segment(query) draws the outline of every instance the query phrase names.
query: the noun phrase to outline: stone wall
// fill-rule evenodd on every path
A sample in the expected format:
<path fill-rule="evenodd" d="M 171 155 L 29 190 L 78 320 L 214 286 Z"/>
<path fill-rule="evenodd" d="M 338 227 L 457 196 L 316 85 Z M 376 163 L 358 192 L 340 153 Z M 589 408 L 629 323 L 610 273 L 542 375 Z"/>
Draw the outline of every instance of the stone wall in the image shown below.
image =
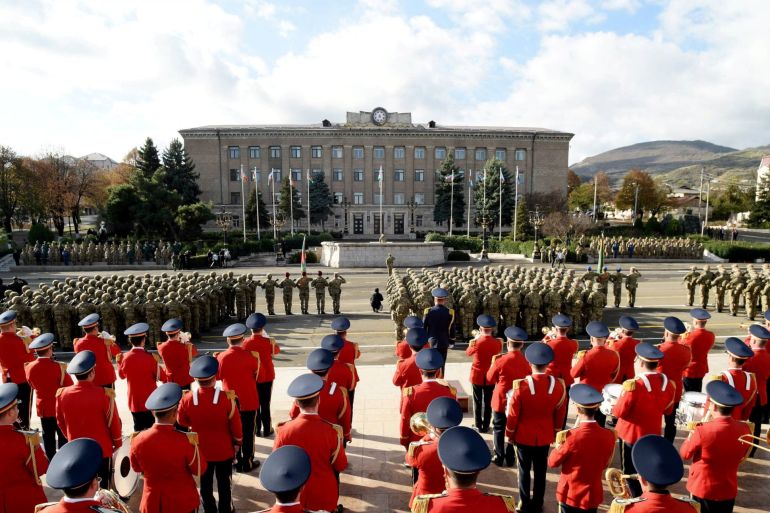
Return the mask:
<path fill-rule="evenodd" d="M 445 263 L 445 250 L 442 242 L 409 243 L 405 242 L 369 243 L 336 242 L 327 241 L 322 243 L 322 265 L 335 268 L 348 267 L 386 267 L 385 261 L 389 253 L 395 258 L 394 267 L 418 267 L 440 265 Z"/>

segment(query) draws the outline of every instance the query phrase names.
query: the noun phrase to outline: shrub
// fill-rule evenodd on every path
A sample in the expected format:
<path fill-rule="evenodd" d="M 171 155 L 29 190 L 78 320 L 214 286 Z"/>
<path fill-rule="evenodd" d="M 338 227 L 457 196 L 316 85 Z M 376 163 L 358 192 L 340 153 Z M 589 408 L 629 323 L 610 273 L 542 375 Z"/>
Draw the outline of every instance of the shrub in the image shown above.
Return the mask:
<path fill-rule="evenodd" d="M 315 252 L 306 251 L 306 263 L 311 264 L 318 263 L 318 258 Z M 301 251 L 296 251 L 289 256 L 288 263 L 292 264 L 296 264 L 300 263 L 300 259 Z"/>
<path fill-rule="evenodd" d="M 433 232 L 426 235 L 425 240 L 426 242 L 437 241 L 444 242 L 445 246 L 451 247 L 456 250 L 463 250 L 476 253 L 481 251 L 482 245 L 482 240 L 478 237 L 456 236 L 450 236 L 443 234 Z"/>
<path fill-rule="evenodd" d="M 708 241 L 703 244 L 705 248 L 714 254 L 731 262 L 751 262 L 761 258 L 767 259 L 770 255 L 770 244 L 739 242 L 717 241 Z"/>
<path fill-rule="evenodd" d="M 45 225 L 36 223 L 32 225 L 29 231 L 28 239 L 30 244 L 34 244 L 37 242 L 52 242 L 55 237 L 53 232 L 47 227 Z"/>
<path fill-rule="evenodd" d="M 447 256 L 447 261 L 470 261 L 470 256 L 467 252 L 456 250 L 452 250 L 454 251 L 449 252 Z"/>

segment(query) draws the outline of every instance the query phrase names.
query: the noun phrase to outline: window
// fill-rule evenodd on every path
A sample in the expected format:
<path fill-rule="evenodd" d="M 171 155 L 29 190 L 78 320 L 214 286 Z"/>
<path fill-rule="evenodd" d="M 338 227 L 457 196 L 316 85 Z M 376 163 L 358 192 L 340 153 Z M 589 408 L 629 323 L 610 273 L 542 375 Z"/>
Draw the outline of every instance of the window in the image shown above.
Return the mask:
<path fill-rule="evenodd" d="M 291 146 L 290 149 L 290 157 L 293 158 L 301 158 L 301 147 L 299 146 Z"/>
<path fill-rule="evenodd" d="M 396 169 L 394 172 L 394 181 L 398 182 L 402 182 L 405 181 L 405 171 L 402 169 Z"/>
<path fill-rule="evenodd" d="M 229 158 L 232 159 L 239 159 L 240 157 L 240 148 L 237 146 L 229 146 L 228 148 Z"/>
<path fill-rule="evenodd" d="M 486 159 L 486 149 L 482 148 L 477 148 L 475 151 L 475 160 L 480 161 L 485 161 Z"/>
<path fill-rule="evenodd" d="M 382 200 L 383 205 L 384 204 L 384 200 L 383 196 L 379 194 L 375 194 L 374 197 L 374 204 L 376 205 L 380 205 Z"/>
<path fill-rule="evenodd" d="M 258 146 L 250 146 L 249 149 L 249 158 L 252 159 L 256 159 L 260 158 L 260 147 Z"/>
<path fill-rule="evenodd" d="M 396 205 L 403 205 L 404 203 L 404 193 L 394 193 L 393 199 L 393 203 Z"/>
<path fill-rule="evenodd" d="M 466 157 L 466 149 L 464 148 L 456 148 L 454 151 L 454 156 L 455 160 L 464 160 Z"/>
<path fill-rule="evenodd" d="M 415 193 L 414 199 L 416 205 L 424 205 L 425 203 L 425 194 L 423 193 Z"/>
<path fill-rule="evenodd" d="M 436 147 L 434 153 L 435 159 L 442 160 L 446 158 L 446 148 L 442 147 Z"/>
<path fill-rule="evenodd" d="M 364 173 L 363 169 L 354 169 L 353 172 L 353 177 L 354 181 L 361 182 L 364 180 Z"/>
<path fill-rule="evenodd" d="M 229 172 L 230 181 L 232 182 L 236 182 L 240 180 L 240 176 L 239 169 L 230 169 Z"/>
<path fill-rule="evenodd" d="M 314 179 L 318 176 L 321 175 L 323 178 L 323 170 L 319 168 L 312 168 L 310 174 L 310 179 Z"/>
<path fill-rule="evenodd" d="M 240 204 L 241 202 L 241 197 L 240 192 L 231 192 L 230 195 L 230 204 Z"/>
<path fill-rule="evenodd" d="M 343 157 L 343 147 L 341 146 L 336 146 L 332 147 L 332 158 L 338 159 L 342 159 Z"/>
<path fill-rule="evenodd" d="M 425 157 L 425 148 L 423 147 L 415 147 L 414 152 L 414 158 L 419 160 L 423 160 Z"/>
<path fill-rule="evenodd" d="M 353 196 L 354 196 L 354 202 L 352 202 L 356 205 L 363 205 L 364 203 L 364 194 L 360 192 L 356 192 Z"/>
<path fill-rule="evenodd" d="M 385 157 L 385 151 L 384 147 L 379 146 L 375 146 L 377 147 L 374 147 L 373 152 L 374 159 L 384 159 Z"/>
<path fill-rule="evenodd" d="M 395 147 L 394 150 L 394 158 L 397 159 L 404 159 L 405 157 L 405 148 L 403 147 Z"/>
<path fill-rule="evenodd" d="M 424 226 L 423 225 L 423 215 L 416 215 L 415 218 L 415 226 L 420 227 Z"/>
<path fill-rule="evenodd" d="M 271 171 L 273 180 L 275 181 L 277 185 L 281 183 L 282 177 L 282 173 L 281 169 L 274 169 Z"/>
<path fill-rule="evenodd" d="M 292 180 L 296 182 L 302 180 L 302 169 L 292 168 L 291 170 L 291 174 Z"/>
<path fill-rule="evenodd" d="M 343 193 L 341 192 L 335 192 L 333 195 L 333 202 L 338 205 L 342 204 L 343 200 Z"/>
<path fill-rule="evenodd" d="M 238 216 L 233 216 L 232 223 L 232 227 L 235 228 L 240 228 L 240 217 Z"/>
<path fill-rule="evenodd" d="M 506 160 L 506 150 L 501 148 L 499 148 L 495 150 L 495 159 L 502 161 Z"/>
<path fill-rule="evenodd" d="M 364 151 L 363 147 L 359 146 L 355 146 L 354 148 L 353 146 L 353 159 L 363 159 L 364 157 Z"/>
<path fill-rule="evenodd" d="M 280 146 L 270 146 L 269 151 L 270 149 L 270 158 L 280 158 L 281 156 L 281 150 Z"/>
<path fill-rule="evenodd" d="M 526 149 L 516 149 L 514 155 L 514 160 L 519 161 L 525 161 L 526 159 Z"/>
<path fill-rule="evenodd" d="M 322 148 L 321 146 L 311 146 L 311 158 L 321 158 L 323 153 Z"/>
<path fill-rule="evenodd" d="M 420 169 L 416 169 L 414 172 L 414 181 L 417 182 L 423 182 L 425 177 L 425 173 L 424 170 Z"/>
<path fill-rule="evenodd" d="M 334 168 L 332 173 L 333 181 L 343 181 L 343 170 L 340 168 Z"/>

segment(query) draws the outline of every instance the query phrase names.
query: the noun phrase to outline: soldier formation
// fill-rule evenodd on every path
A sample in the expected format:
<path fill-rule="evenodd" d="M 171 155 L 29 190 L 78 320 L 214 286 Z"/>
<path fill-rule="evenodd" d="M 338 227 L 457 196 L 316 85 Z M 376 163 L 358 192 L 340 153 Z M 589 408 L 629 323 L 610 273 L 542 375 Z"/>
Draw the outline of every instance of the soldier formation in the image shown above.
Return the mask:
<path fill-rule="evenodd" d="M 699 270 L 693 265 L 683 279 L 683 283 L 687 286 L 687 306 L 694 305 L 696 291 L 699 291 L 699 303 L 702 308 L 707 308 L 711 299 L 711 289 L 714 289 L 713 303 L 717 311 L 722 312 L 727 306 L 732 316 L 736 316 L 742 308 L 749 320 L 754 320 L 758 313 L 770 310 L 770 265 L 764 263 L 759 270 L 754 265 L 750 264 L 743 268 L 736 264 L 732 264 L 729 271 L 721 263 L 713 271 L 710 265 L 705 265 Z"/>
<path fill-rule="evenodd" d="M 587 247 L 587 254 L 597 257 L 603 241 L 604 244 L 604 255 L 616 258 L 650 258 L 673 259 L 701 259 L 703 255 L 703 244 L 695 240 L 686 238 L 640 237 L 629 238 L 621 237 L 605 237 L 597 236 L 588 238 L 581 236 L 578 243 L 579 247 Z"/>
<path fill-rule="evenodd" d="M 177 243 L 144 241 L 144 243 L 128 241 L 120 242 L 89 242 L 73 243 L 47 242 L 31 244 L 27 243 L 21 251 L 20 259 L 21 265 L 91 265 L 95 263 L 105 263 L 109 265 L 140 265 L 146 262 L 152 262 L 158 265 L 170 265 L 173 256 L 181 251 L 181 244 Z"/>

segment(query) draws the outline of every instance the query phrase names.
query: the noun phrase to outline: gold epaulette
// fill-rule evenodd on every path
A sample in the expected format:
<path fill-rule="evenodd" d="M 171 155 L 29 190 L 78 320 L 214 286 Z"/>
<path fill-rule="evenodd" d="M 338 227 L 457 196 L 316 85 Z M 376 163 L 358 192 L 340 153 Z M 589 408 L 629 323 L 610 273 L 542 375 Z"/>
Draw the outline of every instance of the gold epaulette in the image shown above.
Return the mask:
<path fill-rule="evenodd" d="M 413 387 L 409 386 L 411 387 L 406 387 L 402 389 L 402 395 L 404 396 L 408 396 L 412 394 L 413 392 Z"/>
<path fill-rule="evenodd" d="M 150 353 L 153 357 L 157 363 L 161 363 L 161 357 L 159 353 Z"/>
<path fill-rule="evenodd" d="M 64 390 L 65 387 L 61 387 L 59 388 L 58 388 L 55 394 L 56 397 L 59 397 Z"/>
<path fill-rule="evenodd" d="M 115 396 L 116 396 L 115 391 L 114 389 L 110 388 L 104 388 L 104 392 L 107 397 L 114 400 Z"/>
<path fill-rule="evenodd" d="M 115 356 L 115 361 L 116 363 L 120 363 L 123 357 L 124 353 L 121 352 Z"/>
<path fill-rule="evenodd" d="M 33 446 L 39 445 L 41 439 L 39 431 L 18 431 L 24 435 L 26 441 Z"/>
<path fill-rule="evenodd" d="M 508 512 L 515 513 L 516 511 L 516 504 L 513 496 L 486 492 L 485 495 L 499 497 L 504 503 Z"/>
<path fill-rule="evenodd" d="M 260 356 L 258 351 L 250 351 L 251 355 L 260 363 L 261 363 Z"/>
<path fill-rule="evenodd" d="M 38 513 L 45 510 L 46 508 L 57 505 L 60 503 L 58 502 L 46 502 L 48 503 L 44 503 L 36 505 L 34 509 L 34 513 Z"/>
<path fill-rule="evenodd" d="M 218 356 L 223 352 L 216 351 L 218 352 L 213 352 L 212 355 L 213 357 L 218 359 Z"/>
<path fill-rule="evenodd" d="M 235 391 L 233 390 L 226 390 L 225 393 L 228 399 L 231 400 L 235 400 L 237 396 Z"/>
<path fill-rule="evenodd" d="M 334 429 L 340 439 L 344 437 L 344 433 L 343 429 L 340 425 L 329 422 L 329 423 L 333 429 L 334 427 Z"/>
<path fill-rule="evenodd" d="M 696 501 L 691 499 L 688 497 L 684 496 L 674 495 L 673 497 L 677 500 L 688 504 L 693 507 L 694 510 L 698 513 L 700 513 L 701 509 L 701 504 Z"/>
<path fill-rule="evenodd" d="M 425 308 L 423 313 L 424 313 L 425 316 L 430 310 L 430 307 L 426 308 Z"/>
<path fill-rule="evenodd" d="M 610 506 L 608 513 L 624 513 L 627 506 L 647 500 L 641 497 L 626 499 L 614 499 Z"/>
<path fill-rule="evenodd" d="M 199 440 L 199 438 L 197 432 L 184 432 L 190 444 L 194 446 L 198 446 Z"/>
<path fill-rule="evenodd" d="M 635 379 L 630 379 L 623 382 L 623 390 L 628 392 L 633 391 L 634 391 L 636 387 L 636 383 Z"/>
<path fill-rule="evenodd" d="M 512 382 L 512 390 L 519 390 L 521 386 L 522 379 L 517 379 Z"/>
<path fill-rule="evenodd" d="M 579 360 L 584 357 L 587 351 L 588 350 L 582 350 L 577 353 L 577 360 Z"/>
<path fill-rule="evenodd" d="M 412 508 L 411 509 L 412 513 L 427 513 L 430 500 L 447 496 L 442 493 L 440 494 L 432 494 L 420 495 L 415 498 L 412 504 Z"/>
<path fill-rule="evenodd" d="M 449 311 L 450 315 L 454 316 L 455 314 L 455 310 L 452 308 L 450 308 Z"/>
<path fill-rule="evenodd" d="M 133 441 L 141 432 L 132 432 L 129 436 L 129 443 L 132 443 Z"/>
<path fill-rule="evenodd" d="M 501 354 L 497 354 L 492 357 L 491 364 L 493 364 L 494 365 L 497 359 L 501 356 L 502 356 Z"/>
<path fill-rule="evenodd" d="M 418 442 L 410 442 L 410 443 L 407 450 L 409 457 L 413 457 L 415 449 L 420 446 L 429 444 L 431 442 L 420 441 L 416 441 Z"/>
<path fill-rule="evenodd" d="M 570 430 L 562 430 L 557 433 L 555 438 L 555 442 L 557 446 L 562 444 L 565 443 L 570 434 Z"/>

